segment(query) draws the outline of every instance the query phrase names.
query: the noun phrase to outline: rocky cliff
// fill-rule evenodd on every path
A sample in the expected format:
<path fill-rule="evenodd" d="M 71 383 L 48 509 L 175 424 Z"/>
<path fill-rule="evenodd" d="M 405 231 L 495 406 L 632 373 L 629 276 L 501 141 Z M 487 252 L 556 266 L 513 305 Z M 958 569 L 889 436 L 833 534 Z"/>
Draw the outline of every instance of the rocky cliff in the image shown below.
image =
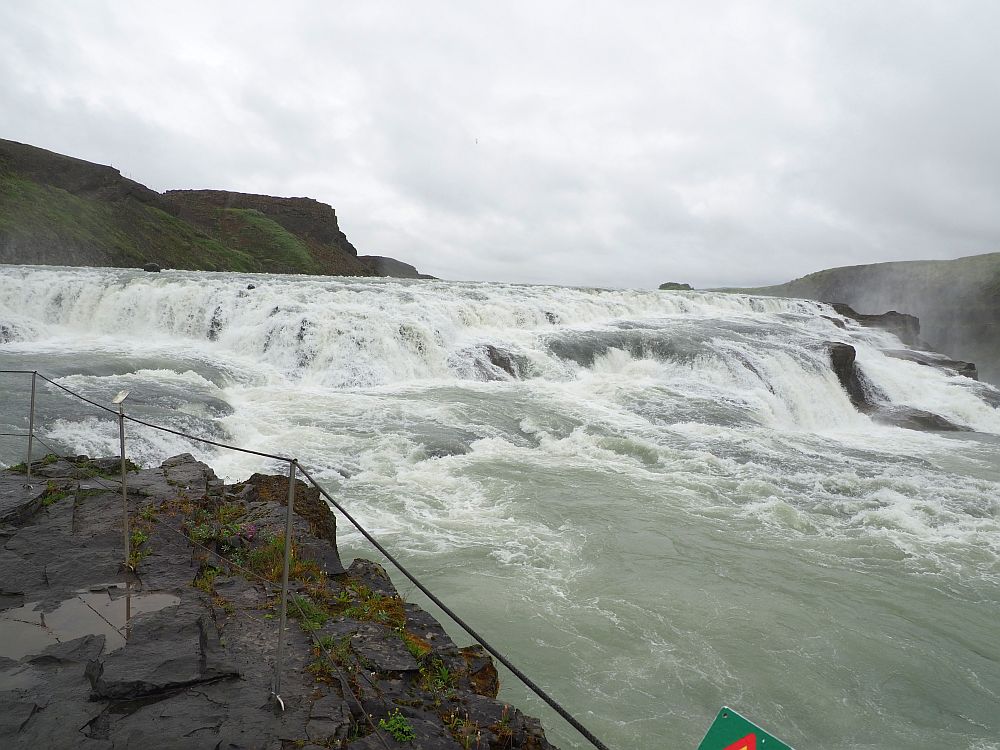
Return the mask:
<path fill-rule="evenodd" d="M 945 261 L 916 261 L 885 263 L 837 268 L 822 271 L 776 286 L 742 290 L 758 294 L 807 298 L 848 304 L 860 313 L 881 313 L 892 310 L 916 316 L 920 322 L 920 337 L 932 348 L 958 359 L 975 361 L 982 379 L 1000 385 L 1000 252 Z"/>
<path fill-rule="evenodd" d="M 310 198 L 284 198 L 216 190 L 175 190 L 161 194 L 127 178 L 112 167 L 95 164 L 12 141 L 0 140 L 0 263 L 138 267 L 150 263 L 166 268 L 202 270 L 369 276 L 421 277 L 412 266 L 388 259 L 388 265 L 366 257 L 361 258 L 340 227 L 333 207 Z"/>
<path fill-rule="evenodd" d="M 428 612 L 401 599 L 385 572 L 375 563 L 356 559 L 345 571 L 335 547 L 336 522 L 317 492 L 297 483 L 290 572 L 291 590 L 280 691 L 283 707 L 269 698 L 275 670 L 288 477 L 255 475 L 239 485 L 224 485 L 209 468 L 187 454 L 169 459 L 158 468 L 129 471 L 127 478 L 131 555 L 124 571 L 119 460 L 48 457 L 34 464 L 30 485 L 22 466 L 0 473 L 0 702 L 0 748 L 191 749 L 391 748 L 552 750 L 538 721 L 496 699 L 500 681 L 490 658 L 479 646 L 459 648 Z"/>

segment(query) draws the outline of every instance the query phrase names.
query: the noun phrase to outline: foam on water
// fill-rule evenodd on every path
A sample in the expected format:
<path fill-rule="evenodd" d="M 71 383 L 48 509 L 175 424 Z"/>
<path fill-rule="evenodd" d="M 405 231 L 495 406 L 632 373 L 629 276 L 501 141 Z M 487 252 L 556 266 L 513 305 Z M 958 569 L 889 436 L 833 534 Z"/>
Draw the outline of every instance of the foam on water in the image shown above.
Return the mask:
<path fill-rule="evenodd" d="M 882 354 L 903 345 L 887 332 L 859 327 L 820 303 L 702 292 L 670 293 L 486 284 L 106 270 L 4 267 L 0 269 L 0 364 L 55 374 L 59 383 L 102 403 L 128 388 L 130 413 L 208 438 L 298 458 L 370 529 L 476 625 L 572 706 L 613 746 L 644 747 L 667 735 L 692 748 L 721 703 L 738 703 L 800 745 L 839 748 L 983 746 L 999 733 L 995 602 L 1000 596 L 1000 414 L 983 396 L 997 396 L 989 386 Z M 876 424 L 853 407 L 829 366 L 828 342 L 849 342 L 866 377 L 892 404 L 933 412 L 976 432 L 935 435 Z M 117 454 L 117 422 L 43 384 L 39 406 L 40 433 L 70 453 Z M 280 466 L 130 425 L 129 457 L 151 464 L 178 452 L 191 451 L 231 480 Z M 371 555 L 360 536 L 340 524 L 344 555 Z M 541 714 L 547 711 L 506 680 L 505 694 Z M 563 747 L 581 745 L 549 718 L 550 731 Z M 24 394 L 5 380 L 0 398 L 21 405 Z M 22 410 L 5 409 L 3 421 L 17 428 Z"/>

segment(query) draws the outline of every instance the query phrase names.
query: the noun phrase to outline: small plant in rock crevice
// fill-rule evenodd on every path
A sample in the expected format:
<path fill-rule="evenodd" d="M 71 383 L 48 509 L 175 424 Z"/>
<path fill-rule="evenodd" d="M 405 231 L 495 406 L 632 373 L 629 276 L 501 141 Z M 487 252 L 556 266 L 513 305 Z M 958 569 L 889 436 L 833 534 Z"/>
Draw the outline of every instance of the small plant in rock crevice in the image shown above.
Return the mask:
<path fill-rule="evenodd" d="M 477 722 L 470 720 L 467 712 L 463 718 L 456 713 L 452 713 L 442 716 L 445 725 L 464 750 L 470 750 L 474 747 L 478 750 L 482 744 L 482 731 Z"/>
<path fill-rule="evenodd" d="M 67 488 L 59 488 L 57 484 L 51 480 L 46 483 L 46 491 L 42 498 L 42 505 L 46 507 L 50 506 L 72 495 L 72 491 Z"/>
<path fill-rule="evenodd" d="M 432 651 L 432 646 L 424 639 L 403 629 L 398 632 L 400 632 L 400 636 L 409 652 L 415 659 L 419 661 Z"/>
<path fill-rule="evenodd" d="M 59 460 L 59 458 L 56 454 L 49 453 L 40 459 L 32 461 L 32 467 L 49 465 Z M 27 466 L 25 462 L 21 462 L 21 463 L 8 467 L 8 471 L 25 474 L 27 473 Z"/>
<path fill-rule="evenodd" d="M 132 528 L 129 538 L 129 556 L 128 563 L 129 567 L 135 570 L 144 558 L 150 554 L 151 549 L 148 543 L 150 537 L 148 530 L 142 526 L 138 525 Z"/>
<path fill-rule="evenodd" d="M 298 619 L 300 628 L 307 632 L 319 630 L 329 620 L 329 614 L 321 607 L 312 601 L 309 597 L 296 594 L 292 596 L 291 606 L 288 608 L 289 616 Z"/>
<path fill-rule="evenodd" d="M 504 704 L 500 719 L 489 727 L 497 737 L 499 741 L 500 747 L 511 747 L 513 742 L 513 728 L 511 722 L 511 706 Z"/>
<path fill-rule="evenodd" d="M 103 468 L 96 465 L 89 460 L 73 461 L 77 471 L 77 475 L 87 478 L 94 478 L 99 477 L 112 480 L 120 479 L 121 475 L 121 470 L 120 463 L 115 464 L 112 468 Z M 130 460 L 125 459 L 125 468 L 127 473 L 131 473 L 140 471 L 141 467 Z"/>
<path fill-rule="evenodd" d="M 440 659 L 434 658 L 430 663 L 420 667 L 419 674 L 420 674 L 422 686 L 427 690 L 431 692 L 441 692 L 453 688 L 455 685 L 456 677 Z"/>
<path fill-rule="evenodd" d="M 193 582 L 195 587 L 209 594 L 214 594 L 214 580 L 223 572 L 221 568 L 211 565 L 204 565 L 200 570 Z"/>
<path fill-rule="evenodd" d="M 406 717 L 401 714 L 398 708 L 396 708 L 384 718 L 379 720 L 379 726 L 386 731 L 398 742 L 411 742 L 416 739 L 416 734 Z"/>
<path fill-rule="evenodd" d="M 356 581 L 352 581 L 347 584 L 348 601 L 353 601 L 352 592 L 357 596 L 357 601 L 344 609 L 340 614 L 355 619 L 382 623 L 396 630 L 400 630 L 405 626 L 406 614 L 402 599 L 397 596 L 385 596 L 376 593 L 362 583 Z M 337 601 L 343 601 L 343 592 Z"/>

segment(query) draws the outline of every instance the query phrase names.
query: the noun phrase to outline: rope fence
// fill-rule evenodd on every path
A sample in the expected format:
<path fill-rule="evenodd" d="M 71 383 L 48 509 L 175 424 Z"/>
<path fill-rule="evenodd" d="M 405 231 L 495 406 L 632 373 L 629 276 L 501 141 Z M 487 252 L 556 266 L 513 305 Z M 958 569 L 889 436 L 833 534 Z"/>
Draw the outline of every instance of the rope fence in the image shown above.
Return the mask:
<path fill-rule="evenodd" d="M 193 539 L 182 531 L 162 522 L 159 518 L 155 517 L 145 519 L 153 522 L 162 530 L 168 531 L 184 542 L 186 546 L 193 547 L 220 561 L 231 569 L 239 572 L 245 577 L 262 585 L 273 594 L 280 594 L 282 590 L 279 585 L 255 571 L 244 566 L 220 552 Z M 349 695 L 383 746 L 389 750 L 387 742 L 372 718 L 365 710 L 360 699 L 350 685 L 340 665 L 314 631 L 306 631 L 316 648 L 322 651 L 328 663 L 337 673 L 340 684 L 345 695 Z M 72 458 L 62 454 L 49 443 L 36 435 L 35 439 L 46 448 L 48 454 L 64 460 Z M 117 493 L 119 488 L 110 484 L 99 476 L 88 477 L 88 481 L 98 484 L 111 493 Z M 86 605 L 110 627 L 125 637 L 128 625 L 116 626 L 89 605 Z M 272 694 L 284 709 L 279 683 L 274 686 Z M 297 598 L 291 597 L 291 601 L 298 611 L 301 617 L 305 618 L 306 614 Z M 377 692 L 376 686 L 363 671 L 358 674 Z M 278 634 L 285 632 L 285 623 L 279 623 Z M 281 643 L 280 634 L 277 642 Z"/>
<path fill-rule="evenodd" d="M 112 415 L 118 423 L 120 436 L 121 484 L 118 488 L 97 478 L 93 479 L 111 492 L 121 492 L 123 503 L 124 568 L 134 574 L 129 563 L 129 520 L 127 498 L 125 437 L 124 426 L 126 421 L 203 444 L 288 464 L 289 492 L 287 506 L 282 583 L 280 589 L 280 618 L 276 649 L 276 661 L 271 696 L 283 710 L 284 706 L 280 693 L 288 597 L 288 578 L 292 541 L 292 519 L 295 496 L 295 476 L 299 471 L 313 488 L 318 490 L 331 509 L 336 509 L 394 567 L 455 623 L 598 750 L 608 750 L 607 746 L 576 719 L 571 713 L 526 675 L 505 656 L 440 599 L 393 555 L 294 458 L 245 448 L 189 434 L 131 416 L 125 413 L 123 404 L 129 393 L 123 390 L 116 398 L 117 410 L 93 400 L 61 384 L 39 372 L 31 370 L 0 370 L 1 375 L 31 375 L 31 393 L 28 433 L 0 433 L 4 437 L 27 438 L 28 444 L 25 462 L 27 482 L 31 483 L 33 441 L 37 440 L 57 457 L 63 457 L 35 432 L 36 380 L 40 379 L 71 397 Z M 192 539 L 181 531 L 156 521 L 159 526 L 181 536 L 187 543 L 221 560 L 244 575 L 249 576 L 273 590 L 278 589 L 276 584 Z M 388 748 L 386 741 L 364 709 L 338 664 L 314 632 L 309 636 L 336 671 L 341 685 L 352 697 L 384 747 Z M 292 596 L 291 601 L 302 617 L 307 616 L 297 599 Z"/>

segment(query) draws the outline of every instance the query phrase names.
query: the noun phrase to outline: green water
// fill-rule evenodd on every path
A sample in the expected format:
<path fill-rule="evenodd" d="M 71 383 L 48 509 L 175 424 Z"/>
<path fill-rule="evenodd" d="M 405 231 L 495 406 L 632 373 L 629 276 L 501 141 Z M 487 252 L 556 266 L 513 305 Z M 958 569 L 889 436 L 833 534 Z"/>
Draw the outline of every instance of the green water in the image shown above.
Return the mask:
<path fill-rule="evenodd" d="M 1000 415 L 995 388 L 881 354 L 901 344 L 887 333 L 830 322 L 833 311 L 811 302 L 723 295 L 203 274 L 0 267 L 0 367 L 38 369 L 100 402 L 127 388 L 133 413 L 169 426 L 263 451 L 294 455 L 429 586 L 612 748 L 695 748 L 722 704 L 729 704 L 798 749 L 1000 749 Z M 852 343 L 865 374 L 891 404 L 938 413 L 969 431 L 928 434 L 877 425 L 854 409 L 831 371 L 826 346 L 832 340 Z M 45 386 L 39 392 L 39 433 L 65 452 L 109 455 L 118 449 L 115 421 Z M 183 438 L 136 428 L 128 436 L 130 458 L 148 464 L 190 450 L 231 479 L 280 468 L 251 457 L 204 448 Z M 543 720 L 550 738 L 565 749 L 588 745 L 508 674 L 500 696 Z M 26 382 L 0 378 L 3 431 L 25 428 Z M 375 554 L 340 520 L 343 557 Z M 0 460 L 20 461 L 23 445 L 0 438 Z M 509 355 L 513 376 L 490 360 L 488 345 Z M 419 603 L 422 597 L 397 576 L 402 594 Z"/>

